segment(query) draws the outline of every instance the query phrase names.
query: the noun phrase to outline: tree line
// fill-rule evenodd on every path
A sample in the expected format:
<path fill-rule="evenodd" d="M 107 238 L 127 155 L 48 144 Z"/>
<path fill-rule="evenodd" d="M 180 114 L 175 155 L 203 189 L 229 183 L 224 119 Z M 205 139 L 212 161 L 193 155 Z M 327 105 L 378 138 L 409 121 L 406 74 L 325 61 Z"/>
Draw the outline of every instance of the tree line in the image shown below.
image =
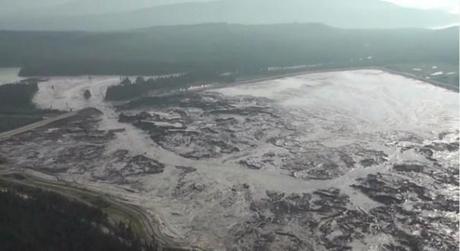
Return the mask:
<path fill-rule="evenodd" d="M 107 89 L 105 99 L 109 101 L 126 100 L 140 97 L 154 91 L 161 91 L 178 89 L 182 88 L 186 88 L 197 85 L 203 85 L 215 82 L 230 82 L 234 81 L 234 76 L 230 75 L 223 75 L 210 71 L 201 71 L 197 72 L 192 72 L 184 74 L 179 74 L 146 79 L 143 77 L 137 77 L 135 81 L 132 81 L 128 78 L 123 79 L 119 85 L 111 86 Z"/>
<path fill-rule="evenodd" d="M 38 82 L 35 80 L 25 80 L 18 83 L 14 83 L 10 84 L 0 85 L 0 106 L 2 111 L 7 110 L 4 108 L 29 108 L 34 107 L 32 100 L 34 96 L 38 90 Z"/>

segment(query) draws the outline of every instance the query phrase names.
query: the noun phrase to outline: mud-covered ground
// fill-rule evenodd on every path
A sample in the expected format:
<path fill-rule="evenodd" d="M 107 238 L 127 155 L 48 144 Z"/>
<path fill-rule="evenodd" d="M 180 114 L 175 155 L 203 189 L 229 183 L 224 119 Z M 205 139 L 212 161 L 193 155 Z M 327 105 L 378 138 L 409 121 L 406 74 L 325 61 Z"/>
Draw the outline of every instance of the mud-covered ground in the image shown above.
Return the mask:
<path fill-rule="evenodd" d="M 13 165 L 42 172 L 112 194 L 143 207 L 150 213 L 159 215 L 164 221 L 164 231 L 206 249 L 217 250 L 456 250 L 458 245 L 459 201 L 459 141 L 458 94 L 417 81 L 378 71 L 359 71 L 320 73 L 225 88 L 181 92 L 171 95 L 150 97 L 123 104 L 108 104 L 103 102 L 103 87 L 116 83 L 115 79 L 71 80 L 73 92 L 53 81 L 43 84 L 36 98 L 37 104 L 68 109 L 93 107 L 72 118 L 1 142 L 0 153 Z M 95 95 L 88 101 L 83 101 L 82 92 L 90 88 Z"/>

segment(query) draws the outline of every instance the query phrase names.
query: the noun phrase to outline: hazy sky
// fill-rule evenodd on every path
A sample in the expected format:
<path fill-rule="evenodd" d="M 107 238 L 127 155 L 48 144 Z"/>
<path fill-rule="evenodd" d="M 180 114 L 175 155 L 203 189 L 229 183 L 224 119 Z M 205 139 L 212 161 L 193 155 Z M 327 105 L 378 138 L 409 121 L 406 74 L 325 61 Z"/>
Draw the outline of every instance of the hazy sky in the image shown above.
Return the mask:
<path fill-rule="evenodd" d="M 223 1 L 234 1 L 232 0 L 37 0 L 0 0 L 0 16 L 3 15 L 17 16 L 17 11 L 26 11 L 31 12 L 26 15 L 47 15 L 51 12 L 63 13 L 79 15 L 92 14 L 100 14 L 105 13 L 127 11 L 161 5 L 188 2 Z M 460 14 L 460 0 L 380 0 L 407 7 L 423 9 L 437 9 L 456 14 Z M 27 12 L 19 12 L 25 16 Z M 312 0 L 322 2 L 325 0 Z M 348 0 L 342 0 L 345 2 Z"/>
<path fill-rule="evenodd" d="M 458 0 L 384 0 L 386 1 L 401 5 L 403 6 L 410 7 L 425 9 L 438 9 L 454 13 L 459 13 L 460 11 L 460 1 Z"/>
<path fill-rule="evenodd" d="M 385 1 L 390 2 L 404 6 L 409 7 L 425 9 L 439 9 L 450 12 L 459 13 L 459 9 L 460 1 L 458 0 L 382 0 Z M 79 1 L 84 2 L 88 2 L 88 0 L 42 0 L 38 1 L 34 0 L 0 0 L 2 7 L 6 5 L 7 6 L 36 5 L 57 4 L 62 3 Z M 132 0 L 128 1 L 114 1 L 119 4 L 121 2 L 125 5 L 140 6 L 147 6 L 178 3 L 183 2 L 187 2 L 212 1 L 214 0 Z M 93 4 L 110 3 L 113 1 L 102 0 L 95 0 Z"/>

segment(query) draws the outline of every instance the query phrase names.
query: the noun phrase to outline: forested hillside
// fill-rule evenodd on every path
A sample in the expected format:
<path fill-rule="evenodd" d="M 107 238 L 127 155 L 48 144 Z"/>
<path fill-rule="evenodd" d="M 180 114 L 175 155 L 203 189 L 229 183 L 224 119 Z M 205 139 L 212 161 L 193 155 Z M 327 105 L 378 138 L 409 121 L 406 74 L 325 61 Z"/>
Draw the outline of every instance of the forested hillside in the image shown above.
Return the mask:
<path fill-rule="evenodd" d="M 458 65 L 458 28 L 439 30 L 407 29 L 389 30 L 357 30 L 339 29 L 317 24 L 289 24 L 252 26 L 221 24 L 206 24 L 204 25 L 157 27 L 148 29 L 122 32 L 99 33 L 79 32 L 20 32 L 6 31 L 0 32 L 0 66 L 23 66 L 22 75 L 69 75 L 92 74 L 148 75 L 162 73 L 173 73 L 202 70 L 218 72 L 256 72 L 271 66 L 318 65 L 339 67 L 377 65 L 400 63 L 439 62 Z"/>
<path fill-rule="evenodd" d="M 0 132 L 11 130 L 18 127 L 41 120 L 45 114 L 51 111 L 46 111 L 36 108 L 32 101 L 34 96 L 38 90 L 38 85 L 36 80 L 24 80 L 19 83 L 13 83 L 4 85 L 0 85 Z"/>
<path fill-rule="evenodd" d="M 2 251 L 21 251 L 36 250 L 59 251 L 78 251 L 82 250 L 89 251 L 142 251 L 158 250 L 154 246 L 146 245 L 134 235 L 129 226 L 121 223 L 115 226 L 109 222 L 106 215 L 99 209 L 66 198 L 53 193 L 37 189 L 28 188 L 23 186 L 7 185 L 0 183 L 0 246 Z"/>

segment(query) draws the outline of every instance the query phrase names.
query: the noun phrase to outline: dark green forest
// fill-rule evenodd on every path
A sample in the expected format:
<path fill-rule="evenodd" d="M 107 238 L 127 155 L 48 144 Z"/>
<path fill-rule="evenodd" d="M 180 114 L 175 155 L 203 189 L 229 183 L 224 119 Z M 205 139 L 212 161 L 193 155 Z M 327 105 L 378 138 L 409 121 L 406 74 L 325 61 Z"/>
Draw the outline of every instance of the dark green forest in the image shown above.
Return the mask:
<path fill-rule="evenodd" d="M 155 246 L 146 244 L 133 234 L 129 226 L 122 223 L 115 225 L 109 223 L 107 216 L 99 209 L 66 198 L 51 192 L 23 186 L 10 184 L 6 186 L 0 183 L 0 250 L 5 251 L 121 251 L 151 251 L 156 250 Z"/>
<path fill-rule="evenodd" d="M 218 82 L 222 83 L 229 82 L 233 82 L 234 80 L 233 76 L 223 76 L 215 74 L 211 72 L 197 71 L 199 72 L 193 72 L 177 76 L 168 76 L 157 78 L 152 78 L 144 79 L 143 77 L 139 77 L 133 82 L 127 78 L 122 81 L 119 85 L 111 86 L 107 89 L 105 99 L 109 101 L 124 100 L 143 96 L 151 91 L 162 91 L 174 89 L 185 88 L 198 84 L 198 85 L 205 84 L 212 82 Z"/>
<path fill-rule="evenodd" d="M 0 85 L 0 112 L 7 112 L 12 110 L 23 109 L 30 109 L 34 108 L 32 101 L 33 96 L 35 95 L 38 90 L 38 82 L 34 80 L 25 80 L 21 82 L 3 85 Z"/>
<path fill-rule="evenodd" d="M 38 90 L 38 84 L 36 80 L 30 79 L 32 80 L 25 80 L 19 83 L 0 85 L 0 132 L 11 130 L 21 126 L 41 120 L 44 114 L 51 112 L 42 110 L 36 108 L 32 101 L 34 96 Z"/>
<path fill-rule="evenodd" d="M 354 67 L 425 62 L 440 62 L 458 65 L 458 27 L 441 30 L 417 29 L 378 29 L 374 30 L 358 29 L 338 29 L 319 24 L 240 25 L 232 24 L 204 24 L 200 25 L 157 27 L 130 31 L 110 32 L 44 32 L 6 31 L 0 32 L 0 66 L 21 66 L 21 75 L 71 75 L 94 74 L 145 75 L 198 71 L 205 71 L 217 73 L 232 72 L 240 75 L 257 73 L 271 66 L 313 65 L 321 65 L 325 67 Z"/>

